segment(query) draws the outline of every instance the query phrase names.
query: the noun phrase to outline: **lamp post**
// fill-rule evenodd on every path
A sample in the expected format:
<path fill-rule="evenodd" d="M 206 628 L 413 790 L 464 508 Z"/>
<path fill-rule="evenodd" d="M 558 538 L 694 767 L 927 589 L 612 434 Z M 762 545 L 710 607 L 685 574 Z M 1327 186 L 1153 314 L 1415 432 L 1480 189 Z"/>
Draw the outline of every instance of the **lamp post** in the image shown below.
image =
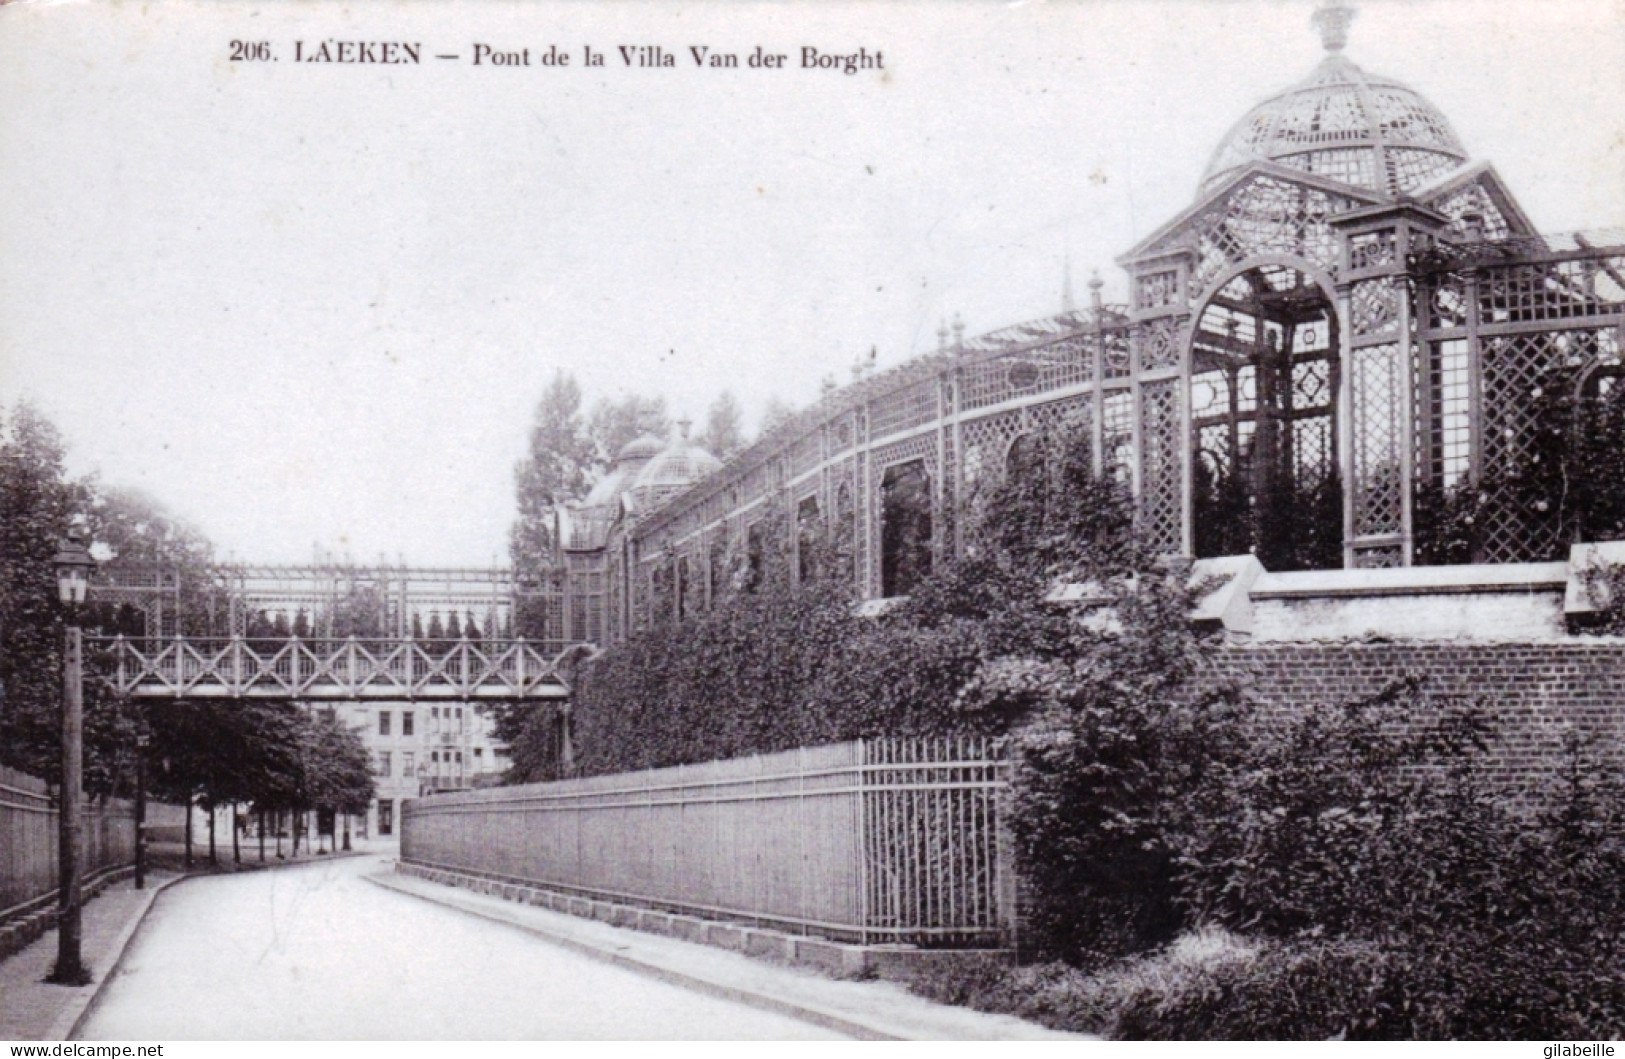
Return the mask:
<path fill-rule="evenodd" d="M 81 959 L 81 911 L 80 844 L 82 804 L 82 634 L 80 626 L 80 608 L 88 593 L 89 572 L 96 564 L 77 533 L 70 533 L 53 559 L 61 601 L 66 613 L 61 743 L 62 759 L 59 806 L 59 953 L 50 979 L 58 984 L 83 985 L 91 978 Z"/>
<path fill-rule="evenodd" d="M 136 778 L 136 796 L 134 885 L 137 890 L 145 889 L 146 865 L 145 837 L 146 813 L 145 760 L 149 744 L 149 736 L 145 728 L 145 718 L 142 717 L 142 729 L 137 737 Z"/>

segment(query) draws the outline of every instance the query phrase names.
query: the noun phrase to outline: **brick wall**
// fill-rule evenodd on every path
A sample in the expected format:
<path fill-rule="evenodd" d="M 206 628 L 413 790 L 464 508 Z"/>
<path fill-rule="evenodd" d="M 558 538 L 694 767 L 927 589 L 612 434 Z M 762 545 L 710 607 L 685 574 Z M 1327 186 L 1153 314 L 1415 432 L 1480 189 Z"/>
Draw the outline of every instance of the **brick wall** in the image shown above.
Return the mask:
<path fill-rule="evenodd" d="M 1549 769 L 1561 759 L 1563 734 L 1570 728 L 1600 736 L 1599 749 L 1625 766 L 1625 641 L 1578 640 L 1565 643 L 1272 643 L 1227 645 L 1214 655 L 1215 679 L 1247 686 L 1266 707 L 1292 708 L 1349 701 L 1375 693 L 1388 683 L 1412 675 L 1423 678 L 1434 693 L 1477 699 L 1490 713 L 1500 730 L 1493 746 L 1496 778 L 1512 781 Z"/>

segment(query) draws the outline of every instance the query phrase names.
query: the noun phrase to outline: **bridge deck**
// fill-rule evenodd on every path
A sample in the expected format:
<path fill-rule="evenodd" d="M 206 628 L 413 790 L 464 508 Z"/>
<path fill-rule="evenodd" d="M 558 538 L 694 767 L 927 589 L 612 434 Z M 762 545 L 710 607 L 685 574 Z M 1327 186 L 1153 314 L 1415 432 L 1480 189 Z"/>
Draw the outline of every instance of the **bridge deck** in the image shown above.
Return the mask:
<path fill-rule="evenodd" d="M 542 700 L 567 698 L 569 687 L 559 674 L 558 661 L 527 641 L 423 641 L 408 639 L 354 640 L 176 638 L 160 642 L 111 638 L 91 638 L 89 646 L 109 653 L 108 678 L 119 692 L 136 697 L 249 697 L 312 700 L 398 699 L 417 700 Z"/>

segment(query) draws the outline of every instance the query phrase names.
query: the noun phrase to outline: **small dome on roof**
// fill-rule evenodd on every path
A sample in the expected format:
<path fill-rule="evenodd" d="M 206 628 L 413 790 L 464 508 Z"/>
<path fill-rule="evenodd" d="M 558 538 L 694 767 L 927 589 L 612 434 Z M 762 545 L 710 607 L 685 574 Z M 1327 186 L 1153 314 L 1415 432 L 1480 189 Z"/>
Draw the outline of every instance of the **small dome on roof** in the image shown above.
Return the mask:
<path fill-rule="evenodd" d="M 628 489 L 639 507 L 646 510 L 719 469 L 722 465 L 721 461 L 703 448 L 690 441 L 687 436 L 688 423 L 679 423 L 679 429 L 657 455 L 646 464 Z"/>
<path fill-rule="evenodd" d="M 664 442 L 657 436 L 651 433 L 645 433 L 625 445 L 616 456 L 615 463 L 618 465 L 628 461 L 649 459 L 660 453 L 666 447 Z"/>
<path fill-rule="evenodd" d="M 1201 184 L 1205 193 L 1237 170 L 1254 161 L 1266 160 L 1388 195 L 1408 194 L 1467 161 L 1463 146 L 1444 115 L 1414 90 L 1390 79 L 1367 73 L 1341 54 L 1351 9 L 1333 2 L 1317 12 L 1316 25 L 1321 29 L 1328 54 L 1305 81 L 1256 105 L 1225 137 L 1212 157 Z"/>

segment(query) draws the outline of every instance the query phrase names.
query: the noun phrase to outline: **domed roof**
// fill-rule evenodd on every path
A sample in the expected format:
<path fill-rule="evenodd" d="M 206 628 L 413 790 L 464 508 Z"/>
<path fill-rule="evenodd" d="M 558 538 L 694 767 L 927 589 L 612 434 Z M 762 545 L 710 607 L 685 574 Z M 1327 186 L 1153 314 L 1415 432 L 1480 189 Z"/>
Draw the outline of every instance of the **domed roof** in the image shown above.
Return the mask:
<path fill-rule="evenodd" d="M 691 442 L 687 436 L 688 423 L 684 422 L 665 447 L 643 467 L 628 489 L 639 509 L 646 510 L 710 474 L 722 466 L 722 462 L 703 448 Z"/>
<path fill-rule="evenodd" d="M 665 443 L 657 436 L 651 433 L 645 433 L 625 445 L 617 455 L 615 463 L 619 465 L 629 461 L 650 459 L 660 453 L 665 447 Z"/>
<path fill-rule="evenodd" d="M 608 473 L 595 484 L 583 501 L 583 507 L 596 507 L 608 504 L 635 482 L 647 463 L 664 450 L 666 444 L 655 434 L 644 434 L 623 446 L 615 458 Z"/>
<path fill-rule="evenodd" d="M 1202 179 L 1202 191 L 1208 191 L 1237 169 L 1257 160 L 1266 160 L 1387 195 L 1407 194 L 1468 160 L 1463 147 L 1444 115 L 1417 92 L 1390 79 L 1368 74 L 1341 54 L 1351 9 L 1333 3 L 1315 13 L 1328 55 L 1305 81 L 1258 104 L 1231 130 L 1217 148 Z"/>

